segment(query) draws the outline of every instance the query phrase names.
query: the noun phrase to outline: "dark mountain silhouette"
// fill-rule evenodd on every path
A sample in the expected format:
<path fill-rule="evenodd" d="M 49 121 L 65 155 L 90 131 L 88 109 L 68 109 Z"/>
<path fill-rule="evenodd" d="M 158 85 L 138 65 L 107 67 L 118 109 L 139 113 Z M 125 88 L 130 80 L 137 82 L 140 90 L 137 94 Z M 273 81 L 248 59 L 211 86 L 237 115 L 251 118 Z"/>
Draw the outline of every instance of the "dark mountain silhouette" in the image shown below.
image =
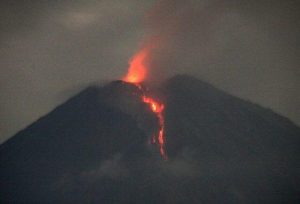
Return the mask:
<path fill-rule="evenodd" d="M 227 94 L 197 79 L 187 76 L 177 76 L 167 81 L 157 91 L 166 105 L 165 117 L 166 121 L 166 147 L 169 158 L 168 162 L 162 160 L 157 146 L 149 144 L 149 140 L 156 127 L 157 119 L 148 108 L 139 100 L 140 92 L 135 86 L 119 81 L 113 82 L 103 87 L 89 87 L 25 129 L 0 146 L 1 168 L 1 203 L 144 203 L 290 203 L 300 203 L 300 163 L 299 159 L 300 129 L 287 119 L 259 106 Z"/>

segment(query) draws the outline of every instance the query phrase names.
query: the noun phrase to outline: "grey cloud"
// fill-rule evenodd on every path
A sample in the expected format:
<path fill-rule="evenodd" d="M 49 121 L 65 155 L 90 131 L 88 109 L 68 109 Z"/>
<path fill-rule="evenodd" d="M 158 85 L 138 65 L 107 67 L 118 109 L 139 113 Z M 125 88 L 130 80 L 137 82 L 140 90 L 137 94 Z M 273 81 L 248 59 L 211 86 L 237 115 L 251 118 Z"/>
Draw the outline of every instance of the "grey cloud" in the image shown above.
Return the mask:
<path fill-rule="evenodd" d="M 122 156 L 120 153 L 116 153 L 116 154 L 111 157 L 113 158 L 103 161 L 97 168 L 82 172 L 81 174 L 81 178 L 85 180 L 92 181 L 92 182 L 100 179 L 107 178 L 114 179 L 118 179 L 121 177 L 127 176 L 128 175 L 128 171 L 125 166 L 122 166 L 121 161 Z"/>
<path fill-rule="evenodd" d="M 200 174 L 201 176 L 201 169 L 192 161 L 188 159 L 178 158 L 174 158 L 161 166 L 163 172 L 166 172 L 168 175 L 173 176 L 176 178 L 182 178 L 191 177 L 189 178 L 198 177 Z"/>
<path fill-rule="evenodd" d="M 78 189 L 82 188 L 83 189 L 88 189 L 88 187 L 104 179 L 120 180 L 128 176 L 129 172 L 127 168 L 123 165 L 121 160 L 123 155 L 120 153 L 116 153 L 108 159 L 100 162 L 98 166 L 92 167 L 85 167 L 82 171 L 74 173 L 69 173 L 71 172 L 66 173 L 62 176 L 55 180 L 51 185 L 52 189 L 59 192 L 64 193 Z"/>

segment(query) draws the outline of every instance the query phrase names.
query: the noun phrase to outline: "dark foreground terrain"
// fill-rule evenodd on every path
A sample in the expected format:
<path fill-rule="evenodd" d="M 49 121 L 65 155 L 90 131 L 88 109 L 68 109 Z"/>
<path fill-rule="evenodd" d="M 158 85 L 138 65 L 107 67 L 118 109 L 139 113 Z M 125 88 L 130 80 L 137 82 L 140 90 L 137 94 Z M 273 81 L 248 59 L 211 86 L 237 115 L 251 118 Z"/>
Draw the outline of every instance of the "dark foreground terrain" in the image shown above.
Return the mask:
<path fill-rule="evenodd" d="M 139 91 L 135 86 L 121 82 L 114 82 L 102 87 L 89 87 L 28 127 L 0 146 L 1 183 L 0 196 L 0 203 L 175 203 L 300 203 L 300 129 L 287 119 L 261 107 L 227 94 L 199 80 L 186 76 L 177 76 L 167 81 L 155 93 L 166 105 L 165 115 L 166 123 L 166 147 L 169 159 L 165 162 L 161 157 L 157 146 L 149 144 L 150 137 L 157 129 L 157 119 L 139 99 Z"/>

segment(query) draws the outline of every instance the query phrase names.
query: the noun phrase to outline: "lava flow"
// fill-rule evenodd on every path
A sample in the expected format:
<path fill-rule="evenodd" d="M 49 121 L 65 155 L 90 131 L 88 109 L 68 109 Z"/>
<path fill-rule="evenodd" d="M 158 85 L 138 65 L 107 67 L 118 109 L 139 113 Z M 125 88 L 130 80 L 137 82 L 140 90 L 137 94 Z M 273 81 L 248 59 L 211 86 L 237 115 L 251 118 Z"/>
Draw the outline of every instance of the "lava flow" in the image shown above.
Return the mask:
<path fill-rule="evenodd" d="M 155 113 L 158 119 L 159 123 L 159 128 L 158 135 L 153 135 L 152 140 L 151 142 L 154 143 L 158 143 L 160 148 L 160 152 L 161 156 L 165 159 L 167 159 L 167 157 L 165 149 L 165 142 L 164 125 L 165 121 L 164 120 L 163 112 L 164 108 L 164 104 L 160 103 L 156 101 L 152 98 L 151 97 L 143 96 L 142 99 L 144 103 L 148 104 L 148 105 L 154 114 Z"/>
<path fill-rule="evenodd" d="M 163 113 L 164 109 L 164 104 L 157 101 L 151 97 L 146 94 L 146 92 L 140 83 L 144 81 L 146 76 L 147 70 L 145 65 L 145 61 L 148 55 L 149 51 L 149 49 L 145 48 L 141 50 L 131 59 L 130 64 L 130 66 L 127 74 L 123 79 L 123 81 L 134 84 L 137 87 L 141 90 L 142 94 L 141 99 L 143 103 L 147 104 L 151 111 L 157 116 L 158 120 L 158 133 L 153 135 L 151 141 L 152 144 L 158 144 L 160 151 L 160 153 L 163 159 L 167 160 L 167 156 L 165 148 L 165 122 Z"/>

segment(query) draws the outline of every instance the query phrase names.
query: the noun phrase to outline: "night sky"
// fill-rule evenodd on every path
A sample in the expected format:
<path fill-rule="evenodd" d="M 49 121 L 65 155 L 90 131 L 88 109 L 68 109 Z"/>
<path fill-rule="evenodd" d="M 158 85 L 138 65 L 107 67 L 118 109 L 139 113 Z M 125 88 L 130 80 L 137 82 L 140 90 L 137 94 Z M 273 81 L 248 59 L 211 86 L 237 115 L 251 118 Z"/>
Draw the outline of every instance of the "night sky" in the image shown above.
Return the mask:
<path fill-rule="evenodd" d="M 7 0 L 0 3 L 0 106 L 0 142 L 2 142 L 90 84 L 108 82 L 122 77 L 126 73 L 129 58 L 146 43 L 159 41 L 159 46 L 150 55 L 147 64 L 150 69 L 149 81 L 157 83 L 173 75 L 181 73 L 190 74 L 210 83 L 227 92 L 259 104 L 287 117 L 299 125 L 300 121 L 299 97 L 300 79 L 299 37 L 300 33 L 300 8 L 298 0 L 276 0 L 272 1 L 262 0 L 230 0 L 226 1 L 216 0 L 165 0 L 161 1 L 147 0 L 118 0 L 90 1 L 85 0 L 65 1 L 13 1 Z"/>

